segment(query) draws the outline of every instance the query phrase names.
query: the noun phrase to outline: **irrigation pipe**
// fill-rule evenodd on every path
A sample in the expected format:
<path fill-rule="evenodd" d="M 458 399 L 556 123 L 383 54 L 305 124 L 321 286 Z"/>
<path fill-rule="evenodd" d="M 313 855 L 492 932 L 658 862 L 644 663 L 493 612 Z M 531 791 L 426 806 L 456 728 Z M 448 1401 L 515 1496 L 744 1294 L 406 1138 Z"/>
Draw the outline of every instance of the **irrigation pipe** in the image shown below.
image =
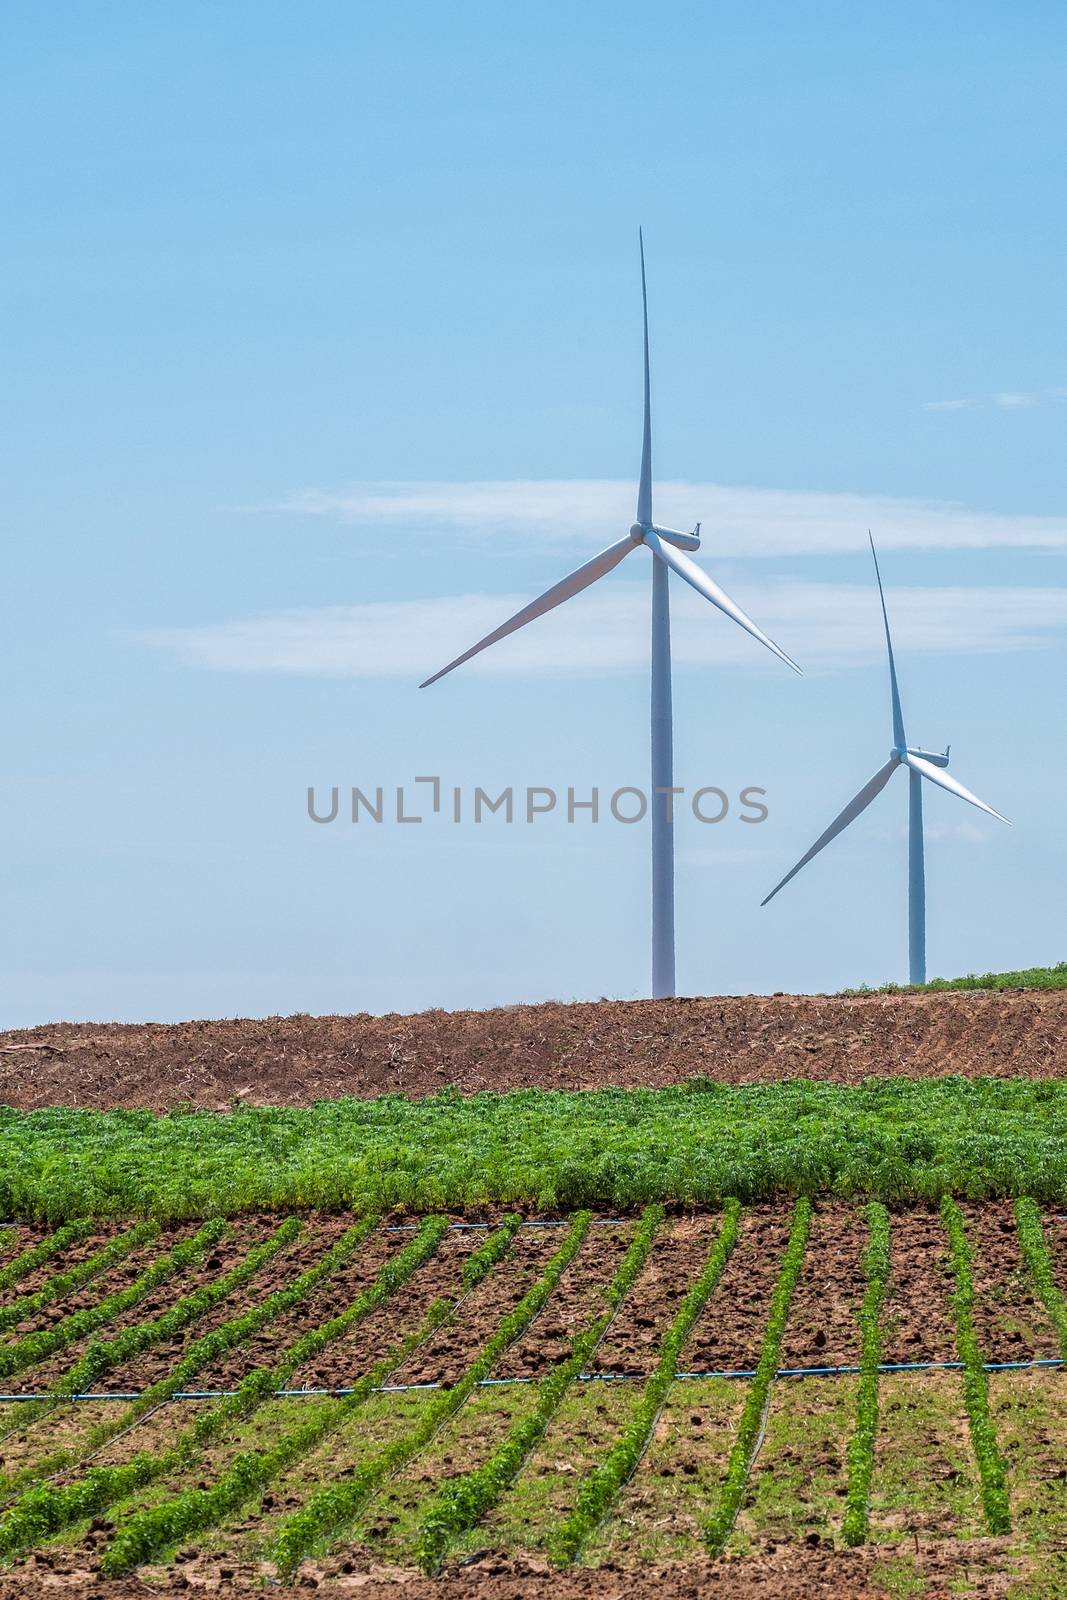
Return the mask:
<path fill-rule="evenodd" d="M 52 1401 L 61 1404 L 88 1402 L 130 1402 L 143 1398 L 140 1391 L 122 1392 L 89 1392 L 58 1396 L 47 1393 L 0 1394 L 0 1405 Z M 863 1369 L 854 1365 L 777 1369 L 774 1380 L 809 1377 L 860 1375 Z M 939 1370 L 956 1371 L 964 1369 L 960 1361 L 930 1361 L 924 1362 L 878 1364 L 877 1371 L 885 1374 Z M 1031 1360 L 983 1363 L 984 1371 L 991 1372 L 1063 1368 L 1063 1358 L 1035 1358 Z M 272 1398 L 343 1398 L 355 1392 L 352 1387 L 282 1389 L 273 1392 Z M 678 1372 L 674 1381 L 723 1379 L 730 1380 L 753 1379 L 756 1375 L 755 1369 Z M 575 1382 L 645 1382 L 651 1374 L 625 1373 L 580 1373 Z M 234 1396 L 238 1391 L 178 1391 L 163 1402 L 216 1400 Z M 450 1387 L 437 1382 L 378 1386 L 372 1393 L 401 1393 Z M 480 1380 L 478 1387 L 497 1387 L 540 1382 L 540 1376 Z"/>

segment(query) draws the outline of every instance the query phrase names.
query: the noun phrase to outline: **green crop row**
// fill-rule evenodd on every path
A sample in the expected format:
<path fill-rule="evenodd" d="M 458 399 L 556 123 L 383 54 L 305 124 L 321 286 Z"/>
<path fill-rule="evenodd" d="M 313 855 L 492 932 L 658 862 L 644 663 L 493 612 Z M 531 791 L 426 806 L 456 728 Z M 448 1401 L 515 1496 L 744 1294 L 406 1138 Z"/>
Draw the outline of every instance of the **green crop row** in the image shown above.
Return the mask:
<path fill-rule="evenodd" d="M 448 1481 L 422 1519 L 417 1540 L 418 1561 L 426 1573 L 438 1572 L 451 1543 L 464 1531 L 476 1525 L 512 1483 L 535 1446 L 540 1442 L 572 1383 L 585 1371 L 645 1262 L 664 1214 L 661 1205 L 648 1206 L 615 1276 L 605 1293 L 606 1306 L 572 1341 L 568 1355 L 559 1361 L 539 1384 L 534 1410 L 517 1420 L 493 1454 L 479 1468 Z"/>
<path fill-rule="evenodd" d="M 659 1414 L 676 1377 L 682 1349 L 720 1279 L 736 1242 L 741 1206 L 734 1198 L 725 1205 L 721 1228 L 711 1244 L 705 1265 L 698 1279 L 692 1284 L 662 1341 L 656 1370 L 646 1383 L 633 1418 L 606 1457 L 584 1480 L 570 1515 L 563 1521 L 552 1542 L 553 1557 L 559 1565 L 574 1563 L 584 1543 L 609 1512 L 620 1491 L 638 1465 L 650 1441 Z"/>
<path fill-rule="evenodd" d="M 952 1300 L 956 1324 L 958 1353 L 963 1366 L 964 1394 L 973 1449 L 978 1467 L 984 1513 L 988 1532 L 995 1535 L 1010 1532 L 1011 1524 L 1005 1467 L 989 1412 L 988 1379 L 974 1327 L 974 1291 L 971 1252 L 963 1216 L 954 1200 L 946 1195 L 942 1203 L 941 1214 L 949 1237 L 949 1253 L 955 1281 Z"/>
<path fill-rule="evenodd" d="M 858 1317 L 862 1338 L 861 1372 L 858 1388 L 855 1426 L 847 1448 L 848 1480 L 846 1506 L 842 1530 L 845 1543 L 853 1547 L 864 1543 L 868 1534 L 870 1497 L 879 1414 L 879 1386 L 883 1347 L 881 1313 L 890 1271 L 890 1218 L 885 1206 L 873 1201 L 867 1208 L 869 1236 L 863 1259 L 866 1286 Z"/>
<path fill-rule="evenodd" d="M 1017 1200 L 1015 1206 L 1021 1251 L 1036 1288 L 1058 1338 L 1062 1358 L 1067 1362 L 1067 1300 L 1057 1283 L 1043 1227 L 1040 1209 L 1033 1200 L 1025 1197 Z"/>
<path fill-rule="evenodd" d="M 563 1244 L 550 1261 L 541 1277 L 499 1325 L 454 1387 L 436 1392 L 413 1427 L 382 1450 L 349 1479 L 317 1490 L 306 1504 L 282 1523 L 271 1552 L 281 1578 L 287 1581 L 310 1551 L 333 1540 L 342 1529 L 351 1523 L 385 1479 L 404 1468 L 458 1411 L 476 1387 L 489 1376 L 500 1357 L 526 1330 L 547 1303 L 562 1276 L 582 1245 L 592 1219 L 589 1212 L 578 1213 L 573 1219 Z"/>
<path fill-rule="evenodd" d="M 800 1274 L 810 1226 L 811 1202 L 803 1197 L 797 1204 L 789 1239 L 772 1299 L 756 1373 L 749 1387 L 726 1470 L 716 1511 L 704 1526 L 705 1541 L 712 1556 L 722 1552 L 733 1528 L 745 1494 L 752 1462 L 761 1439 L 772 1383 L 778 1368 L 781 1344 L 796 1283 Z"/>
<path fill-rule="evenodd" d="M 76 1364 L 50 1387 L 50 1400 L 24 1406 L 20 1418 L 24 1427 L 65 1397 L 82 1393 L 103 1374 L 159 1342 L 173 1337 L 206 1315 L 208 1311 L 250 1280 L 256 1273 L 299 1235 L 303 1225 L 296 1217 L 284 1221 L 265 1242 L 255 1247 L 228 1272 L 183 1297 L 158 1318 L 126 1327 L 110 1339 L 93 1341 Z"/>
<path fill-rule="evenodd" d="M 4 1292 L 23 1277 L 92 1231 L 93 1224 L 90 1219 L 81 1218 L 73 1221 L 60 1228 L 34 1246 L 25 1250 L 12 1259 L 0 1272 L 0 1293 Z"/>
<path fill-rule="evenodd" d="M 30 1488 L 0 1517 L 0 1559 L 9 1560 L 85 1517 L 96 1515 L 146 1485 L 194 1464 L 203 1448 L 260 1407 L 327 1338 L 347 1330 L 378 1305 L 435 1249 L 443 1230 L 441 1219 L 428 1219 L 407 1249 L 386 1263 L 373 1284 L 354 1299 L 344 1314 L 296 1340 L 273 1369 L 258 1369 L 247 1375 L 236 1391 L 198 1416 L 162 1453 L 141 1452 L 120 1466 L 91 1467 L 69 1484 L 44 1483 Z M 144 1394 L 129 1413 L 94 1430 L 84 1448 L 90 1456 L 131 1421 L 166 1400 L 203 1367 L 300 1302 L 350 1257 L 379 1220 L 372 1217 L 348 1230 L 319 1262 L 288 1287 L 199 1340 L 169 1376 Z M 60 1465 L 51 1464 L 42 1470 L 60 1471 Z"/>
<path fill-rule="evenodd" d="M 17 1476 L 16 1482 L 57 1474 L 98 1452 L 109 1440 L 185 1387 L 204 1369 L 301 1301 L 349 1259 L 379 1222 L 373 1216 L 350 1228 L 322 1258 L 290 1284 L 195 1341 L 171 1371 L 148 1388 L 119 1415 L 93 1427 L 79 1449 L 59 1451 Z M 197 1421 L 205 1424 L 217 1414 L 215 1408 Z"/>
<path fill-rule="evenodd" d="M 72 1216 L 142 1215 L 170 1219 L 316 1207 L 364 1214 L 401 1208 L 424 1212 L 484 1205 L 534 1205 L 548 1212 L 601 1205 L 633 1210 L 649 1203 L 718 1206 L 730 1195 L 752 1202 L 780 1195 L 850 1193 L 888 1201 L 1029 1194 L 1040 1202 L 1067 1201 L 1067 1080 L 876 1078 L 852 1087 L 795 1079 L 770 1084 L 726 1086 L 701 1078 L 667 1089 L 608 1089 L 578 1093 L 530 1089 L 462 1098 L 451 1091 L 413 1101 L 398 1095 L 367 1101 L 344 1099 L 302 1108 L 254 1107 L 219 1113 L 96 1112 L 61 1109 L 22 1113 L 0 1107 L 0 1216 L 63 1221 Z"/>
<path fill-rule="evenodd" d="M 0 1376 L 5 1378 L 29 1367 L 86 1336 L 132 1308 L 151 1291 L 185 1269 L 219 1239 L 229 1226 L 224 1220 L 217 1219 L 204 1225 L 193 1237 L 178 1244 L 170 1251 L 159 1257 L 125 1289 L 115 1291 L 91 1306 L 72 1313 L 52 1325 L 32 1332 L 0 1348 Z"/>
<path fill-rule="evenodd" d="M 21 1297 L 0 1310 L 0 1332 L 5 1330 L 33 1316 L 50 1304 L 66 1296 L 112 1267 L 142 1245 L 158 1236 L 159 1226 L 155 1223 L 142 1223 L 125 1231 L 78 1265 L 49 1277 L 39 1290 Z"/>
<path fill-rule="evenodd" d="M 311 1416 L 283 1434 L 269 1449 L 240 1452 L 212 1486 L 182 1492 L 163 1502 L 120 1521 L 102 1559 L 102 1570 L 110 1577 L 127 1573 L 191 1534 L 208 1529 L 262 1490 L 349 1419 L 404 1358 L 454 1311 L 456 1301 L 436 1299 L 421 1322 L 357 1382 L 343 1400 L 316 1409 Z M 384 1268 L 373 1286 L 340 1316 L 306 1335 L 288 1353 L 281 1370 L 290 1375 L 328 1342 L 350 1329 L 361 1318 L 396 1291 L 438 1247 L 448 1228 L 446 1218 L 426 1218 L 414 1240 Z M 466 1264 L 460 1292 L 467 1295 L 510 1247 L 520 1218 L 512 1216 L 482 1246 Z M 247 1378 L 241 1388 L 249 1399 L 265 1400 L 280 1386 L 278 1368 Z"/>

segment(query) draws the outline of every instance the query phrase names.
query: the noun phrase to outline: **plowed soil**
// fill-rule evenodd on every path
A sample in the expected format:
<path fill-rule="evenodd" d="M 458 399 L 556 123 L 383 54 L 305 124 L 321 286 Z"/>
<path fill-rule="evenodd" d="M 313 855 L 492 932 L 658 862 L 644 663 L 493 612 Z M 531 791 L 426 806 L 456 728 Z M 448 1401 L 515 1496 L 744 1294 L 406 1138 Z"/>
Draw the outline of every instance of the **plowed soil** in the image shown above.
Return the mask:
<path fill-rule="evenodd" d="M 837 1550 L 775 1547 L 750 1556 L 727 1556 L 717 1561 L 622 1570 L 602 1567 L 556 1572 L 545 1563 L 517 1562 L 491 1557 L 432 1579 L 390 1569 L 360 1570 L 343 1554 L 323 1563 L 306 1563 L 297 1588 L 270 1586 L 272 1600 L 301 1600 L 309 1594 L 360 1596 L 358 1600 L 665 1600 L 838 1600 L 887 1600 L 891 1593 L 878 1579 L 877 1568 L 898 1549 Z M 169 1573 L 150 1574 L 151 1580 L 104 1580 L 61 1550 L 44 1550 L 10 1574 L 0 1574 L 0 1600 L 22 1600 L 29 1589 L 62 1600 L 157 1600 L 160 1595 L 262 1596 L 265 1571 L 257 1564 L 212 1561 L 201 1557 L 181 1561 Z M 995 1600 L 1005 1595 L 1004 1571 L 1013 1565 L 1002 1540 L 983 1539 L 923 1545 L 915 1557 L 915 1568 L 925 1581 L 922 1600 Z"/>
<path fill-rule="evenodd" d="M 855 1083 L 870 1075 L 928 1076 L 941 1074 L 1058 1077 L 1067 1072 L 1067 990 L 840 996 L 725 997 L 655 1001 L 543 1004 L 493 1010 L 402 1015 L 215 1021 L 170 1025 L 56 1024 L 0 1035 L 0 1102 L 22 1109 L 50 1106 L 166 1108 L 181 1104 L 222 1110 L 235 1102 L 293 1105 L 344 1095 L 372 1097 L 391 1091 L 418 1097 L 451 1084 L 464 1093 L 532 1086 L 575 1090 L 607 1085 L 664 1086 L 701 1072 L 723 1083 L 758 1083 L 793 1077 Z"/>

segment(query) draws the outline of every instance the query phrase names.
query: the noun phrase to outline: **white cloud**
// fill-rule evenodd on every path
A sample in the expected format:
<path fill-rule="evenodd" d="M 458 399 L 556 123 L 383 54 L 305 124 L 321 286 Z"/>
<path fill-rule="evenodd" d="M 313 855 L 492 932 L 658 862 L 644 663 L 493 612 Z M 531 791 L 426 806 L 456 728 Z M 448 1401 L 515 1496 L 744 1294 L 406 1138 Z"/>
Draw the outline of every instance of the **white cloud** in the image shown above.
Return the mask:
<path fill-rule="evenodd" d="M 140 637 L 188 665 L 212 670 L 345 677 L 400 677 L 416 682 L 452 659 L 529 601 L 531 596 L 469 594 L 446 598 L 293 611 L 209 626 L 160 630 Z M 648 583 L 615 576 L 487 650 L 462 668 L 464 672 L 498 675 L 602 674 L 639 669 L 648 662 Z M 1039 647 L 1053 631 L 1067 627 L 1067 588 L 895 588 L 889 597 L 896 645 L 907 651 L 994 653 Z M 771 636 L 810 670 L 879 658 L 884 650 L 876 592 L 870 586 L 776 581 L 732 588 L 734 597 Z M 679 663 L 742 663 L 777 670 L 769 653 L 679 583 L 673 589 L 673 645 Z"/>
<path fill-rule="evenodd" d="M 700 517 L 707 549 L 717 555 L 765 557 L 862 551 L 870 526 L 881 549 L 933 549 L 1013 547 L 1067 547 L 1067 516 L 1012 515 L 975 511 L 953 503 L 874 495 L 729 487 L 711 483 L 670 481 L 656 485 L 656 514 L 667 526 L 688 527 Z M 630 525 L 634 511 L 634 484 L 627 480 L 508 480 L 504 481 L 361 483 L 340 491 L 305 489 L 272 510 L 334 519 L 376 532 L 401 532 L 409 536 L 443 534 L 479 541 L 523 537 L 569 545 L 586 536 L 613 541 Z"/>
<path fill-rule="evenodd" d="M 1001 410 L 1016 410 L 1027 409 L 1039 405 L 1044 400 L 1061 400 L 1067 397 L 1067 388 L 1053 387 L 1039 392 L 1017 391 L 1001 391 L 986 399 L 962 398 L 921 402 L 921 409 L 933 412 L 950 412 L 981 408 L 990 403 Z"/>
<path fill-rule="evenodd" d="M 1037 403 L 1037 396 L 1030 393 L 1015 391 L 998 393 L 994 398 L 996 404 L 1003 409 L 1027 409 Z"/>

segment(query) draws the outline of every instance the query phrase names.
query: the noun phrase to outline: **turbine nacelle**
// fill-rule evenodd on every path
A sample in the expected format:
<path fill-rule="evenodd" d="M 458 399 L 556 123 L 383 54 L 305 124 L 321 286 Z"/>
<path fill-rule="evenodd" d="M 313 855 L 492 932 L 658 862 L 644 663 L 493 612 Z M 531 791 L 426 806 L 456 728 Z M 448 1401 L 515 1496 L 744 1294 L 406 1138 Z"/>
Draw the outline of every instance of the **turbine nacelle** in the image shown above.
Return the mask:
<path fill-rule="evenodd" d="M 646 534 L 651 533 L 675 546 L 684 550 L 695 551 L 700 548 L 700 522 L 696 523 L 694 530 L 690 533 L 664 528 L 651 523 L 643 523 L 639 521 L 632 524 L 629 531 L 631 539 L 636 543 L 645 542 Z"/>
<path fill-rule="evenodd" d="M 927 751 L 918 747 L 908 747 L 904 752 L 900 752 L 901 756 L 909 754 L 916 756 L 934 766 L 940 768 L 947 768 L 949 764 L 949 758 L 950 746 L 946 746 L 946 750 L 942 753 Z"/>

